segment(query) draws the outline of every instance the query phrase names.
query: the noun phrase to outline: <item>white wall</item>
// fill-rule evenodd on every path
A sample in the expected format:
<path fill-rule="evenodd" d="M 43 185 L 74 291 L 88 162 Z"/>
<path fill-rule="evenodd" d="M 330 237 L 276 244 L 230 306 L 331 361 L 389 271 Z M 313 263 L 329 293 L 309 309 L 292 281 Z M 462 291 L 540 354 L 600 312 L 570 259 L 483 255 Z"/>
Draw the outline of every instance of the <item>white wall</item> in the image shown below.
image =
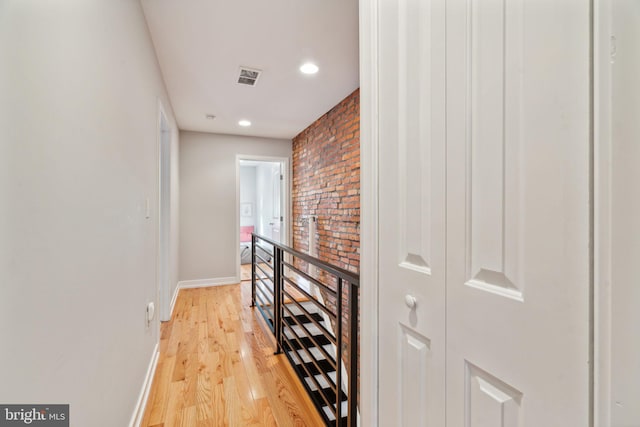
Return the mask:
<path fill-rule="evenodd" d="M 0 332 L 0 403 L 69 403 L 71 407 L 71 426 L 123 426 L 128 425 L 158 338 L 156 321 L 147 329 L 145 322 L 145 304 L 157 299 L 158 97 L 162 100 L 172 127 L 176 127 L 139 2 L 130 0 L 69 0 L 65 1 L 7 0 L 0 2 Z M 151 219 L 145 219 L 145 198 L 150 199 Z M 173 137 L 175 155 L 178 134 Z"/>
<path fill-rule="evenodd" d="M 240 203 L 251 203 L 251 216 L 240 216 L 240 226 L 256 226 L 256 216 L 257 212 L 256 205 L 256 189 L 257 185 L 256 178 L 256 166 L 240 166 Z"/>
<path fill-rule="evenodd" d="M 236 227 L 236 155 L 291 157 L 291 140 L 283 140 L 189 132 L 180 132 L 180 280 L 202 280 L 206 279 L 236 277 L 237 232 Z"/>

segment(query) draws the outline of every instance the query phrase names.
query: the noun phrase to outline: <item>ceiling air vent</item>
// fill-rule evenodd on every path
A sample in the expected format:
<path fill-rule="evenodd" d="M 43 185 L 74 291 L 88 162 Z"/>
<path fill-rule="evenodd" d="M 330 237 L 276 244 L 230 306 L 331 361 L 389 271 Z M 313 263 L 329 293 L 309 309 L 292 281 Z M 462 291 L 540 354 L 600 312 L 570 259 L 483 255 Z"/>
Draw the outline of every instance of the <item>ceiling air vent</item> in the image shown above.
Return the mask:
<path fill-rule="evenodd" d="M 260 75 L 262 71 L 257 69 L 253 69 L 245 67 L 240 67 L 240 71 L 238 79 L 238 84 L 242 84 L 251 86 L 255 86 Z"/>

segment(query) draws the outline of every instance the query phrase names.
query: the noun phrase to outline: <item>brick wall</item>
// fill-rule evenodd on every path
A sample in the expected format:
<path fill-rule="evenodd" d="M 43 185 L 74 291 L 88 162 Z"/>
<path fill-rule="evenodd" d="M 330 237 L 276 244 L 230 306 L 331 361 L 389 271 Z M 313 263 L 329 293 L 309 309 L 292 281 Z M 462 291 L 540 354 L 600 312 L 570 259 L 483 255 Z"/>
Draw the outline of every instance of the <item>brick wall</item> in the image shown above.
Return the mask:
<path fill-rule="evenodd" d="M 309 215 L 316 215 L 318 219 L 316 240 L 318 257 L 332 264 L 354 272 L 359 272 L 360 192 L 359 99 L 358 89 L 293 139 L 293 183 L 292 194 L 293 216 L 293 247 L 304 252 L 308 252 L 308 228 L 303 218 Z"/>
<path fill-rule="evenodd" d="M 305 218 L 310 215 L 317 215 L 316 246 L 318 258 L 329 263 L 359 274 L 360 248 L 360 148 L 359 117 L 359 88 L 293 139 L 293 176 L 292 195 L 293 217 L 293 248 L 306 253 L 309 249 L 308 225 Z M 350 316 L 347 297 L 348 287 L 345 287 L 342 297 L 343 303 L 343 361 L 348 359 L 347 347 L 349 342 L 348 331 L 348 323 Z M 335 299 L 331 298 L 326 292 L 322 292 L 325 302 L 330 309 L 335 312 Z M 331 278 L 322 275 L 318 278 L 324 283 L 333 284 Z M 304 262 L 296 262 L 298 268 L 308 271 Z M 358 360 L 358 384 L 359 382 L 359 358 Z M 359 356 L 359 342 L 356 346 Z"/>

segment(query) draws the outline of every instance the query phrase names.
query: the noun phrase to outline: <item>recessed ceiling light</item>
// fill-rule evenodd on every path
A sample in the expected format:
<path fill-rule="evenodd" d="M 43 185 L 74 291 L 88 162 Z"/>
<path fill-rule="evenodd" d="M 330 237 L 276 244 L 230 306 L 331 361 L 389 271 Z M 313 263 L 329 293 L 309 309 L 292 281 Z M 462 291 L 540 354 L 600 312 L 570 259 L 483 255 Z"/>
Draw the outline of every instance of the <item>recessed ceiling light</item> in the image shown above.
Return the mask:
<path fill-rule="evenodd" d="M 241 120 L 238 123 L 240 126 L 245 127 L 251 126 L 251 122 L 248 120 L 243 120 L 245 119 Z"/>
<path fill-rule="evenodd" d="M 313 74 L 317 73 L 319 69 L 318 66 L 310 62 L 307 62 L 300 67 L 300 71 L 305 74 Z"/>
<path fill-rule="evenodd" d="M 210 120 L 214 120 L 216 117 L 216 116 L 212 114 L 208 114 L 207 113 L 206 118 Z"/>

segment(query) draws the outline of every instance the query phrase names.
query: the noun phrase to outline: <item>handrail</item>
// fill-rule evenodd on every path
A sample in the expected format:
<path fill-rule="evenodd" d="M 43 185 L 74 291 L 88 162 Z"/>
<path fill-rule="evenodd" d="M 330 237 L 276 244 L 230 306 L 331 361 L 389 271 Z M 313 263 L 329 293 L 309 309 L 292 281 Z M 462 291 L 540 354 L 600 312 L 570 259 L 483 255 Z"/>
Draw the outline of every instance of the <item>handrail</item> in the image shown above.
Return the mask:
<path fill-rule="evenodd" d="M 359 286 L 359 276 L 352 272 L 330 264 L 317 258 L 311 256 L 268 238 L 254 233 L 251 234 L 261 240 L 281 249 L 293 255 L 298 258 L 318 267 L 356 286 Z"/>
<path fill-rule="evenodd" d="M 276 338 L 276 354 L 284 353 L 298 375 L 325 422 L 329 426 L 344 426 L 355 427 L 357 423 L 358 381 L 358 321 L 359 275 L 328 263 L 263 236 L 252 233 L 252 307 L 258 308 Z M 307 273 L 297 266 L 296 261 L 302 261 L 322 271 L 322 275 Z M 323 301 L 328 297 L 334 310 Z M 272 272 L 272 276 L 266 273 L 265 266 Z M 266 258 L 255 252 L 260 249 Z M 285 253 L 291 257 L 285 261 Z M 346 414 L 342 404 L 346 402 Z M 347 346 L 342 347 L 346 338 Z"/>

